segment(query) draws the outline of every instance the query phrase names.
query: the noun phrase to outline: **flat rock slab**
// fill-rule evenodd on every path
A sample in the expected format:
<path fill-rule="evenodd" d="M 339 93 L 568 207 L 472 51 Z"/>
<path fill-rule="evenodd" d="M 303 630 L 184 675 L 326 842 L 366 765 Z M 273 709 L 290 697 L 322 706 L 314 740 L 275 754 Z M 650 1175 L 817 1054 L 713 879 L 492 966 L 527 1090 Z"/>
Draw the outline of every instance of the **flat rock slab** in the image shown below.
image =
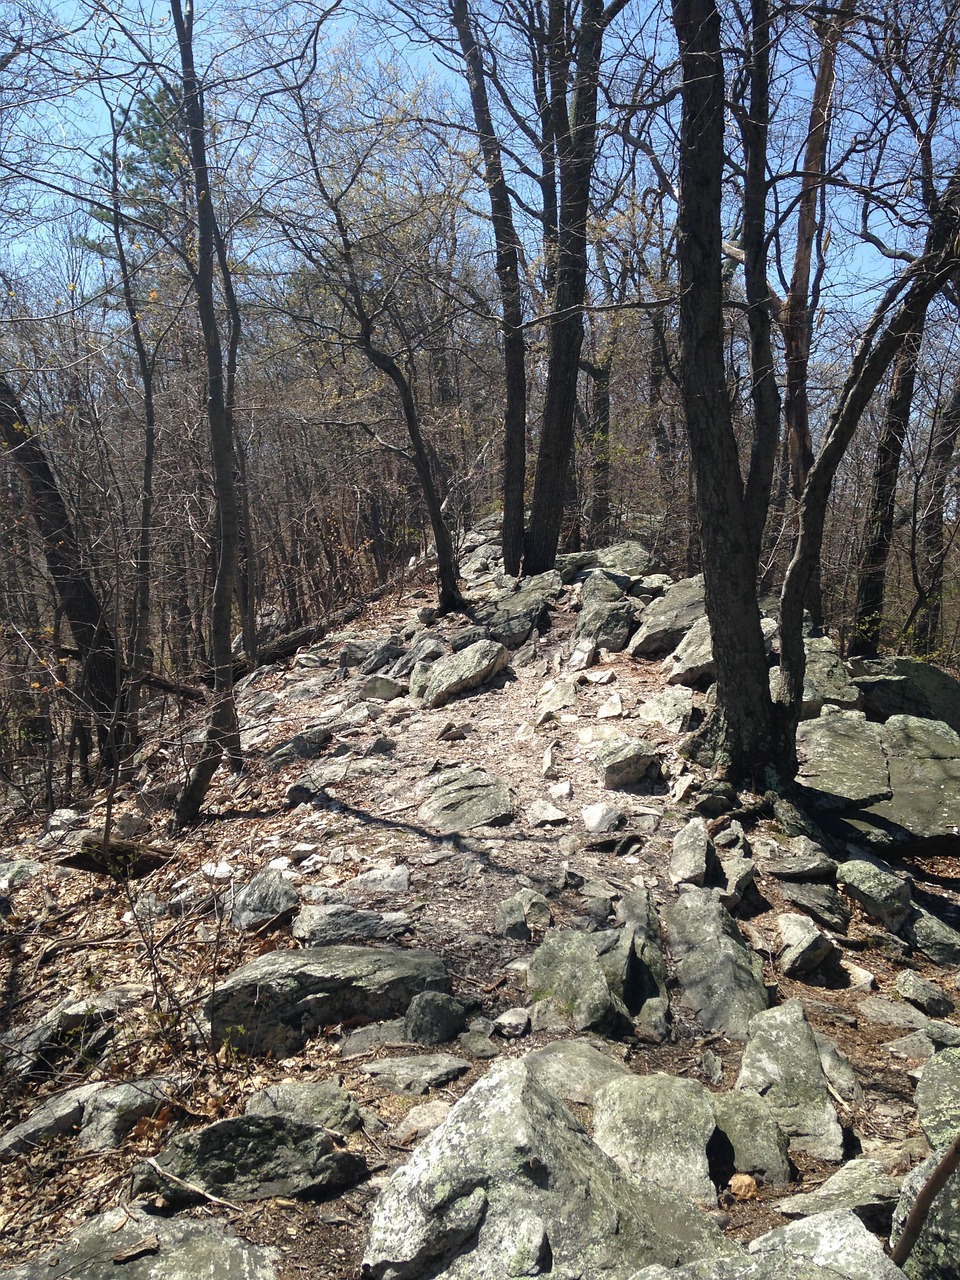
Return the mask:
<path fill-rule="evenodd" d="M 868 681 L 891 682 L 873 695 L 878 700 L 886 693 L 888 702 L 875 708 L 876 718 L 885 720 L 892 715 L 904 713 L 927 718 L 939 718 L 960 734 L 960 681 L 937 667 L 920 659 L 902 656 L 863 661 L 859 665 Z"/>
<path fill-rule="evenodd" d="M 431 664 L 427 684 L 422 696 L 426 707 L 431 708 L 442 706 L 455 695 L 472 690 L 487 682 L 506 668 L 510 656 L 503 644 L 493 640 L 479 640 L 460 651 L 442 656 Z"/>
<path fill-rule="evenodd" d="M 385 913 L 357 908 L 345 903 L 331 903 L 318 905 L 307 905 L 300 910 L 292 925 L 292 935 L 308 947 L 319 947 L 346 942 L 367 940 L 372 941 L 393 939 L 411 930 L 411 919 L 402 912 L 389 912 Z"/>
<path fill-rule="evenodd" d="M 801 765 L 796 779 L 814 792 L 818 805 L 835 809 L 862 807 L 889 797 L 891 789 L 881 727 L 869 722 L 859 713 L 841 712 L 818 719 L 800 722 L 797 738 L 797 749 Z"/>
<path fill-rule="evenodd" d="M 359 1070 L 393 1093 L 417 1096 L 451 1082 L 469 1071 L 471 1063 L 447 1054 L 426 1054 L 409 1057 L 385 1058 L 361 1066 Z"/>
<path fill-rule="evenodd" d="M 132 1204 L 94 1216 L 49 1252 L 56 1262 L 28 1263 L 0 1273 L 7 1280 L 38 1280 L 40 1276 L 54 1280 L 118 1280 L 199 1280 L 275 1280 L 280 1272 L 280 1253 L 276 1248 L 255 1246 L 240 1239 L 222 1220 L 212 1229 L 210 1222 L 186 1218 L 166 1219 Z"/>
<path fill-rule="evenodd" d="M 825 1160 L 840 1161 L 843 1155 L 843 1137 L 821 1062 L 821 1053 L 800 1001 L 793 1000 L 758 1014 L 752 1020 L 736 1087 L 763 1097 L 777 1121 L 791 1139 L 791 1147 Z"/>
<path fill-rule="evenodd" d="M 173 1207 L 203 1202 L 204 1192 L 235 1201 L 256 1201 L 281 1196 L 318 1196 L 355 1184 L 367 1174 L 366 1161 L 356 1153 L 336 1149 L 332 1135 L 322 1127 L 281 1115 L 247 1115 L 222 1120 L 195 1132 L 178 1135 L 154 1160 L 138 1165 L 132 1176 L 132 1196 L 159 1194 Z M 201 1188 L 200 1193 L 187 1187 Z"/>
<path fill-rule="evenodd" d="M 393 1176 L 375 1205 L 363 1266 L 365 1280 L 398 1280 L 429 1275 L 439 1280 L 502 1280 L 506 1277 L 543 1274 L 604 1276 L 604 1280 L 626 1280 L 641 1266 L 650 1262 L 673 1266 L 688 1256 L 716 1257 L 732 1250 L 708 1219 L 677 1196 L 631 1181 L 595 1144 L 562 1103 L 537 1081 L 522 1059 L 499 1062 L 466 1095 Z"/>
<path fill-rule="evenodd" d="M 613 1080 L 598 1093 L 594 1101 L 594 1140 L 629 1175 L 645 1184 L 649 1181 L 699 1204 L 715 1206 L 717 1190 L 710 1178 L 707 1147 L 716 1127 L 709 1092 L 696 1082 L 658 1073 Z"/>
<path fill-rule="evenodd" d="M 798 881 L 829 882 L 835 880 L 838 864 L 818 845 L 807 837 L 801 836 L 788 841 L 777 842 L 770 840 L 760 840 L 753 842 L 753 856 L 763 872 L 781 880 Z"/>
<path fill-rule="evenodd" d="M 750 1243 L 747 1248 L 751 1254 L 762 1257 L 766 1253 L 798 1257 L 821 1268 L 821 1274 L 827 1277 L 841 1277 L 845 1280 L 902 1280 L 903 1272 L 885 1255 L 881 1242 L 867 1229 L 852 1211 L 841 1209 L 815 1215 L 772 1231 Z M 933 1280 L 934 1272 L 926 1273 L 925 1280 Z M 780 1273 L 784 1277 L 793 1274 L 787 1270 Z"/>
<path fill-rule="evenodd" d="M 428 794 L 416 813 L 420 822 L 445 834 L 467 830 L 480 825 L 502 825 L 513 820 L 517 811 L 516 796 L 505 781 L 481 769 L 457 767 L 445 770 L 424 780 L 420 789 Z"/>
<path fill-rule="evenodd" d="M 607 1085 L 615 1081 L 633 1077 L 629 1068 L 606 1047 L 599 1047 L 587 1040 L 570 1040 L 555 1042 L 528 1054 L 525 1059 L 527 1066 L 541 1084 L 563 1101 L 592 1106 L 596 1094 Z"/>
<path fill-rule="evenodd" d="M 768 995 L 763 982 L 762 963 L 745 944 L 731 916 L 722 905 L 715 890 L 691 889 L 663 911 L 663 918 L 668 944 L 674 958 L 682 1003 L 693 1010 L 707 1031 L 724 1033 L 734 1039 L 746 1039 L 751 1018 L 768 1007 Z"/>
<path fill-rule="evenodd" d="M 298 1052 L 319 1027 L 355 1016 L 376 1021 L 402 1016 L 413 997 L 424 990 L 450 991 L 449 977 L 439 957 L 424 951 L 382 947 L 334 946 L 321 948 L 265 953 L 227 977 L 205 1004 L 214 1044 L 228 1043 L 246 1054 L 272 1054 L 279 1058 Z"/>
<path fill-rule="evenodd" d="M 889 1232 L 893 1212 L 900 1195 L 900 1182 L 886 1173 L 878 1162 L 868 1159 L 854 1159 L 839 1170 L 812 1193 L 786 1197 L 773 1206 L 787 1217 L 808 1217 L 814 1214 L 839 1209 L 848 1209 L 854 1212 L 869 1230 L 882 1234 Z"/>

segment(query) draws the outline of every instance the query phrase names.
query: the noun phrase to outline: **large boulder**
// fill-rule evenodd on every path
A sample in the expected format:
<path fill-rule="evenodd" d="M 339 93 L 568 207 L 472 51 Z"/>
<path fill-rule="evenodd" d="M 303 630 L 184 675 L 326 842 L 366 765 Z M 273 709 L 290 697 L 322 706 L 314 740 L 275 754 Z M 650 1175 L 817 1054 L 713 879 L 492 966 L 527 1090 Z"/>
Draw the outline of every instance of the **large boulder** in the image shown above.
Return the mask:
<path fill-rule="evenodd" d="M 521 580 L 520 586 L 496 596 L 492 601 L 477 606 L 476 619 L 484 625 L 491 639 L 511 649 L 517 648 L 525 642 L 534 630 L 540 628 L 551 604 L 561 593 L 563 584 L 559 572 L 552 571 Z"/>
<path fill-rule="evenodd" d="M 633 1032 L 633 1023 L 622 992 L 612 989 L 599 954 L 598 935 L 563 930 L 547 938 L 535 952 L 527 971 L 528 995 L 533 1002 L 548 1001 L 556 1017 L 579 1031 L 597 1031 L 612 1038 Z"/>
<path fill-rule="evenodd" d="M 867 721 L 861 713 L 841 712 L 801 723 L 798 730 L 797 747 L 800 763 L 798 780 L 813 792 L 818 805 L 838 809 L 862 807 L 891 796 L 890 783 L 881 727 Z"/>
<path fill-rule="evenodd" d="M 882 721 L 898 714 L 940 719 L 960 734 L 960 681 L 938 668 L 920 659 L 903 656 L 896 656 L 873 660 L 864 660 L 855 664 L 858 674 L 857 682 L 865 696 L 867 710 L 871 717 Z"/>
<path fill-rule="evenodd" d="M 260 956 L 229 975 L 207 1000 L 206 1011 L 214 1044 L 229 1044 L 246 1054 L 272 1054 L 280 1059 L 297 1052 L 321 1026 L 358 1016 L 373 1021 L 402 1016 L 415 995 L 425 990 L 450 991 L 450 980 L 440 959 L 425 951 L 383 947 L 331 946 L 297 951 L 274 951 Z"/>
<path fill-rule="evenodd" d="M 421 792 L 427 795 L 418 808 L 417 818 L 423 824 L 445 834 L 462 831 L 481 825 L 501 825 L 511 821 L 516 813 L 516 796 L 505 781 L 479 768 L 452 767 L 430 776 L 421 783 Z"/>
<path fill-rule="evenodd" d="M 641 1265 L 656 1263 L 672 1267 L 687 1257 L 717 1257 L 731 1250 L 710 1220 L 677 1195 L 630 1180 L 595 1144 L 562 1103 L 540 1083 L 522 1059 L 500 1062 L 466 1094 L 393 1177 L 375 1206 L 362 1269 L 365 1280 L 495 1280 L 540 1274 L 602 1276 L 607 1280 L 627 1280 Z"/>
<path fill-rule="evenodd" d="M 818 1044 L 799 1000 L 791 1000 L 783 1005 L 759 1013 L 752 1020 L 736 1087 L 762 1097 L 791 1141 L 791 1149 L 802 1151 L 823 1160 L 840 1161 L 843 1155 L 843 1136 L 823 1069 Z"/>
<path fill-rule="evenodd" d="M 435 660 L 429 668 L 429 676 L 422 696 L 425 706 L 431 708 L 441 706 L 455 695 L 472 690 L 487 682 L 506 668 L 509 660 L 509 653 L 502 643 L 492 640 L 480 640 L 457 652 L 447 654 Z"/>
<path fill-rule="evenodd" d="M 917 1088 L 915 1098 L 920 1124 L 926 1136 L 934 1148 L 948 1146 L 960 1130 L 960 1048 L 950 1048 L 938 1053 L 927 1062 Z"/>
<path fill-rule="evenodd" d="M 702 575 L 681 580 L 671 586 L 662 597 L 651 602 L 644 611 L 640 628 L 628 645 L 628 651 L 632 657 L 649 657 L 669 653 L 697 621 L 705 615 L 704 587 Z"/>
<path fill-rule="evenodd" d="M 764 985 L 761 961 L 744 942 L 733 919 L 721 903 L 715 890 L 690 889 L 664 911 L 663 918 L 669 947 L 675 961 L 676 975 L 680 983 L 682 1003 L 693 1010 L 706 1030 L 721 1033 L 735 1039 L 746 1039 L 751 1018 L 768 1007 L 768 995 Z"/>
<path fill-rule="evenodd" d="M 838 707 L 843 710 L 859 710 L 862 700 L 861 690 L 852 681 L 832 639 L 825 636 L 812 636 L 804 639 L 805 659 L 805 670 L 801 714 L 802 719 L 818 718 L 824 706 Z"/>
<path fill-rule="evenodd" d="M 778 1259 L 781 1264 L 780 1277 L 792 1277 L 791 1259 L 815 1265 L 825 1280 L 898 1280 L 902 1280 L 902 1272 L 885 1254 L 881 1243 L 851 1210 L 838 1209 L 817 1214 L 771 1231 L 748 1244 L 749 1253 L 762 1258 L 765 1254 Z M 926 1273 L 925 1280 L 932 1280 L 937 1273 Z"/>
<path fill-rule="evenodd" d="M 960 1280 L 960 1172 L 955 1171 L 933 1199 L 928 1214 L 903 1270 L 910 1280 Z M 896 1244 L 902 1234 L 908 1216 L 920 1192 L 944 1155 L 942 1148 L 915 1168 L 905 1179 L 900 1198 L 894 1213 L 891 1234 L 891 1243 Z"/>

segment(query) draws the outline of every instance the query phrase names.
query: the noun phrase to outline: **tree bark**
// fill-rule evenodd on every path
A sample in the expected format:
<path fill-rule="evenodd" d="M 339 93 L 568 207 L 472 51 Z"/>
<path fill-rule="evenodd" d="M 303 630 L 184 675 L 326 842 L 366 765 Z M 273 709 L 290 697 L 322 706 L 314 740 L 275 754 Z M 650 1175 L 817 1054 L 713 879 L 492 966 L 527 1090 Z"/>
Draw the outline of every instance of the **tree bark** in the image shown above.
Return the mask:
<path fill-rule="evenodd" d="M 921 508 L 917 532 L 917 558 L 921 567 L 918 596 L 907 627 L 915 652 L 928 657 L 936 651 L 941 627 L 944 561 L 950 544 L 944 537 L 944 518 L 946 486 L 960 435 L 960 379 L 956 380 L 948 405 L 936 416 L 932 429 L 933 437 L 921 494 Z"/>

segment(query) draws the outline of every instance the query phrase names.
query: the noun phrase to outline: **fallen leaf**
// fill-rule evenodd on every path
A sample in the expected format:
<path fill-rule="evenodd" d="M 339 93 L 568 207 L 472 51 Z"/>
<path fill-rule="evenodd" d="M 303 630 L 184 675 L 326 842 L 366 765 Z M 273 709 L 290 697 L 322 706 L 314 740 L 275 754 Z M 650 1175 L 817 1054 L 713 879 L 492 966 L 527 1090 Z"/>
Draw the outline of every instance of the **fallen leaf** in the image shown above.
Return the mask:
<path fill-rule="evenodd" d="M 756 1182 L 752 1176 L 745 1174 L 734 1174 L 728 1184 L 730 1192 L 737 1201 L 743 1201 L 759 1199 L 759 1194 Z"/>

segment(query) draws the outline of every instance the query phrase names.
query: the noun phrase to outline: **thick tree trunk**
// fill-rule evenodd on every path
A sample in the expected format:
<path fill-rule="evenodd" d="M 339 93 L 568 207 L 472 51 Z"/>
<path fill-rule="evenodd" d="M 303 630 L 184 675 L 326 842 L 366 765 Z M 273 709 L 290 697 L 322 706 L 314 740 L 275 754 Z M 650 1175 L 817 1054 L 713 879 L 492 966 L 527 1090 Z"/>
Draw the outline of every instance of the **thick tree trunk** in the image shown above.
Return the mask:
<path fill-rule="evenodd" d="M 81 668 L 76 691 L 79 701 L 89 708 L 96 726 L 100 751 L 106 765 L 113 768 L 120 736 L 120 662 L 116 643 L 104 610 L 83 559 L 67 509 L 39 439 L 28 425 L 16 395 L 4 376 L 0 374 L 0 442 L 6 455 L 12 460 L 23 484 L 30 513 L 39 535 L 46 564 L 80 656 Z"/>
<path fill-rule="evenodd" d="M 913 399 L 919 353 L 925 316 L 921 315 L 913 332 L 908 335 L 897 358 L 874 465 L 865 547 L 859 568 L 853 634 L 849 651 L 851 656 L 876 657 L 882 626 L 886 570 L 894 524 L 896 489 L 903 446 Z"/>
<path fill-rule="evenodd" d="M 744 779 L 761 777 L 770 766 L 780 766 L 789 778 L 793 747 L 782 739 L 772 701 L 756 591 L 757 556 L 747 518 L 725 373 L 722 302 L 721 188 L 724 126 L 724 82 L 719 15 L 712 0 L 674 0 L 673 19 L 680 47 L 683 76 L 678 233 L 681 375 L 684 407 L 696 482 L 706 600 L 717 675 L 717 705 L 690 751 L 728 777 Z"/>
<path fill-rule="evenodd" d="M 936 652 L 941 628 L 944 561 L 950 544 L 944 537 L 944 522 L 946 487 L 960 435 L 960 379 L 958 379 L 946 408 L 936 416 L 932 430 L 933 434 L 924 482 L 921 489 L 921 508 L 917 532 L 917 555 L 920 583 L 917 600 L 907 629 L 912 638 L 914 652 L 927 657 Z"/>

